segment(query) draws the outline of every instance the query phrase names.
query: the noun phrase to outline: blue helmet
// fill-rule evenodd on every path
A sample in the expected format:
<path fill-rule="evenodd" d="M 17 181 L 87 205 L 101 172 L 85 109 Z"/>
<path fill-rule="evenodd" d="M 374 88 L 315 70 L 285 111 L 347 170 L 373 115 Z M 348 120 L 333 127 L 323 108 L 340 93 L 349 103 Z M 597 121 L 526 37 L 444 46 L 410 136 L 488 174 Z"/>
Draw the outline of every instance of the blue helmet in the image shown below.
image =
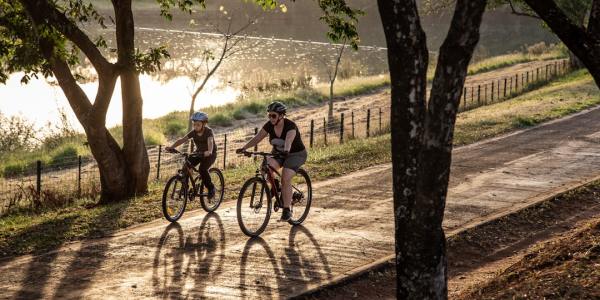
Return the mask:
<path fill-rule="evenodd" d="M 194 112 L 190 118 L 191 121 L 201 121 L 205 122 L 208 121 L 208 116 L 206 113 L 202 112 Z"/>

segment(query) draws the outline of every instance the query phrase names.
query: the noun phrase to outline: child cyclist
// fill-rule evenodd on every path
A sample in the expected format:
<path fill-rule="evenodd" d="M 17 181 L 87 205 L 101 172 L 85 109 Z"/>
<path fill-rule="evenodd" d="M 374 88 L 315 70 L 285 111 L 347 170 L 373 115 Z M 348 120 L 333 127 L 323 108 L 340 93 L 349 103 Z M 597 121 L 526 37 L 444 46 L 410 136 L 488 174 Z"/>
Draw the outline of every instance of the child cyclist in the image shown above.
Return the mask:
<path fill-rule="evenodd" d="M 214 141 L 214 135 L 212 129 L 207 126 L 208 120 L 208 115 L 203 112 L 195 112 L 190 118 L 193 123 L 193 130 L 191 131 L 183 137 L 174 142 L 171 146 L 165 148 L 166 151 L 172 151 L 177 147 L 185 143 L 192 138 L 195 145 L 195 151 L 188 157 L 188 161 L 194 166 L 199 165 L 198 167 L 202 181 L 208 190 L 208 197 L 213 198 L 215 194 L 215 188 L 211 180 L 208 170 L 215 163 L 217 156 L 217 147 Z"/>

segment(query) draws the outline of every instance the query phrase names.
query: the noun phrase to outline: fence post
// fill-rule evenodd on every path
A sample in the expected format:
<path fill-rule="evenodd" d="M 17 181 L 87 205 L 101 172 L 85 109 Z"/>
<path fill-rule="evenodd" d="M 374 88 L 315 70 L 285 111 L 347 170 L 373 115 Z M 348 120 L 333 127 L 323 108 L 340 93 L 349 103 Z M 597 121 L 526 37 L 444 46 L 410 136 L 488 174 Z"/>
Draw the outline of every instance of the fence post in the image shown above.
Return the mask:
<path fill-rule="evenodd" d="M 554 66 L 554 74 L 555 76 L 558 75 L 558 61 L 555 61 Z"/>
<path fill-rule="evenodd" d="M 507 78 L 505 78 L 504 81 L 504 96 L 502 97 L 506 98 L 507 94 Z"/>
<path fill-rule="evenodd" d="M 78 187 L 78 198 L 81 198 L 82 193 L 81 188 L 81 176 L 82 162 L 82 158 L 80 154 L 78 157 L 78 177 L 77 181 Z"/>
<path fill-rule="evenodd" d="M 323 125 L 324 141 L 325 145 L 327 145 L 327 123 L 326 118 L 323 118 Z"/>
<path fill-rule="evenodd" d="M 548 73 L 549 65 L 546 65 L 545 80 L 548 80 Z"/>
<path fill-rule="evenodd" d="M 515 76 L 515 93 L 519 91 L 518 90 L 519 84 L 518 85 L 519 76 L 517 73 Z"/>
<path fill-rule="evenodd" d="M 471 86 L 471 104 L 473 104 L 474 100 L 474 86 Z"/>
<path fill-rule="evenodd" d="M 41 194 L 41 174 L 42 164 L 40 160 L 38 160 L 36 166 L 36 188 L 37 198 L 39 201 Z"/>
<path fill-rule="evenodd" d="M 311 119 L 310 132 L 310 148 L 314 147 L 313 146 L 314 140 L 314 120 Z"/>
<path fill-rule="evenodd" d="M 477 93 L 478 97 L 477 98 L 477 102 L 478 106 L 480 105 L 481 97 L 481 87 L 482 86 L 478 85 Z"/>
<path fill-rule="evenodd" d="M 501 83 L 500 85 L 500 80 L 498 80 L 497 85 L 497 97 L 496 97 L 499 101 L 500 97 L 500 87 Z"/>
<path fill-rule="evenodd" d="M 484 96 L 483 101 L 485 105 L 487 102 L 488 86 L 486 83 L 484 86 Z"/>
<path fill-rule="evenodd" d="M 380 135 L 382 131 L 382 111 L 380 107 L 379 109 L 379 131 Z"/>
<path fill-rule="evenodd" d="M 344 140 L 344 113 L 341 113 L 340 126 L 339 132 L 340 138 L 340 144 L 343 144 Z"/>
<path fill-rule="evenodd" d="M 491 86 L 491 102 L 495 101 L 494 100 L 494 88 L 495 82 L 492 81 Z"/>
<path fill-rule="evenodd" d="M 224 137 L 224 142 L 223 159 L 223 170 L 227 169 L 226 168 L 226 164 L 227 150 L 227 135 L 225 132 Z"/>
<path fill-rule="evenodd" d="M 466 87 L 464 88 L 463 103 L 464 103 L 463 106 L 463 110 L 466 110 L 467 108 L 467 89 Z"/>
<path fill-rule="evenodd" d="M 354 113 L 355 112 L 351 111 L 351 115 L 352 131 L 352 137 L 354 140 L 355 136 L 355 128 Z"/>
<path fill-rule="evenodd" d="M 513 92 L 513 79 L 511 75 L 509 84 L 509 94 L 512 94 Z"/>
<path fill-rule="evenodd" d="M 160 178 L 160 171 L 162 151 L 162 145 L 159 145 L 158 151 L 157 166 L 156 180 L 158 181 Z"/>
<path fill-rule="evenodd" d="M 526 83 L 529 84 L 529 71 L 527 71 L 526 79 Z"/>
<path fill-rule="evenodd" d="M 536 82 L 539 81 L 539 67 L 537 67 L 536 70 L 536 75 L 535 80 Z"/>
<path fill-rule="evenodd" d="M 256 136 L 258 133 L 258 129 L 256 126 L 254 129 L 254 135 Z M 257 152 L 258 150 L 258 145 L 255 145 L 254 147 L 254 151 Z M 257 156 L 254 156 L 254 161 L 257 161 Z"/>
<path fill-rule="evenodd" d="M 367 116 L 366 131 L 366 135 L 368 139 L 370 136 L 370 109 L 368 109 L 367 112 Z"/>

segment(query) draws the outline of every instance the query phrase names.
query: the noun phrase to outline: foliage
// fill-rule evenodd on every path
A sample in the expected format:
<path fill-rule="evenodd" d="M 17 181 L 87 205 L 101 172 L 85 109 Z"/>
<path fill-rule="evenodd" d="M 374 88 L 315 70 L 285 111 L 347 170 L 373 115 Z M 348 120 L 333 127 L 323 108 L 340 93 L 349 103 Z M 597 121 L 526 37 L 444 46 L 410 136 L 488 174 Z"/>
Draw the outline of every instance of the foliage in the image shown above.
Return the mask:
<path fill-rule="evenodd" d="M 5 117 L 0 111 L 0 157 L 3 153 L 18 151 L 27 151 L 31 149 L 35 146 L 35 140 L 37 133 L 32 123 L 20 116 Z"/>

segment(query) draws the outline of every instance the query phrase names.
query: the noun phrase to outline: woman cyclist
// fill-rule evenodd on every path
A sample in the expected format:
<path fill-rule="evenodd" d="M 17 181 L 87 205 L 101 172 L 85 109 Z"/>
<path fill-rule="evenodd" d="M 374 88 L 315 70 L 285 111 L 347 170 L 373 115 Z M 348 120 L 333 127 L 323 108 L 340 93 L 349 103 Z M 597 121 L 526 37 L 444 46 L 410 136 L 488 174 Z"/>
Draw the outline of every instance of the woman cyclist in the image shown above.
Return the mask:
<path fill-rule="evenodd" d="M 215 194 L 215 188 L 210 178 L 208 170 L 216 160 L 217 156 L 217 147 L 214 141 L 214 135 L 212 129 L 207 126 L 208 120 L 208 115 L 203 112 L 195 112 L 190 118 L 193 123 L 193 130 L 175 142 L 169 147 L 164 148 L 167 151 L 171 151 L 175 148 L 185 143 L 190 139 L 193 139 L 196 148 L 193 154 L 188 157 L 188 161 L 194 166 L 199 165 L 198 168 L 202 181 L 208 190 L 208 198 L 213 198 Z"/>
<path fill-rule="evenodd" d="M 281 221 L 288 221 L 291 217 L 292 187 L 291 180 L 298 170 L 307 161 L 307 152 L 301 138 L 301 135 L 296 124 L 285 117 L 286 113 L 286 106 L 279 102 L 272 102 L 267 108 L 269 121 L 266 122 L 262 128 L 244 147 L 235 151 L 241 153 L 247 149 L 253 147 L 268 136 L 270 143 L 273 147 L 272 153 L 277 154 L 282 158 L 275 158 L 269 157 L 267 161 L 270 166 L 277 170 L 283 167 L 281 175 L 282 179 L 282 195 L 284 208 L 282 212 Z"/>

